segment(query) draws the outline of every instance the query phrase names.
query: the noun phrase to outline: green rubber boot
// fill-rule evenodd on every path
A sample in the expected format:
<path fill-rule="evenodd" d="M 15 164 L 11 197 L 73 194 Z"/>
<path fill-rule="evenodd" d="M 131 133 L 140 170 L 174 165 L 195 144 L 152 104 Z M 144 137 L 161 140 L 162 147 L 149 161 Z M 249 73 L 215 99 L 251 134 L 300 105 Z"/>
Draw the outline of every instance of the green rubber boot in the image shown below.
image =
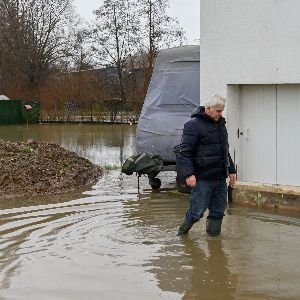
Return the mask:
<path fill-rule="evenodd" d="M 214 237 L 220 235 L 221 231 L 222 219 L 221 220 L 207 219 L 206 222 L 206 231 L 209 236 Z"/>
<path fill-rule="evenodd" d="M 183 222 L 180 226 L 177 234 L 179 236 L 189 233 L 187 232 L 192 228 L 193 224 L 193 223 L 187 221 L 186 218 L 184 218 Z"/>

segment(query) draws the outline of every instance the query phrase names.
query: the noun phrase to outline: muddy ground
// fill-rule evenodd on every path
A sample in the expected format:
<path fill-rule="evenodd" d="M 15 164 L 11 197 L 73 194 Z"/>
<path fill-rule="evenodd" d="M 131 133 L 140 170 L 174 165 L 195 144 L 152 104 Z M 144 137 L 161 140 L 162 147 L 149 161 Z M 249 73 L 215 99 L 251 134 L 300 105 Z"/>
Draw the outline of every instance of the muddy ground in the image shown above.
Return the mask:
<path fill-rule="evenodd" d="M 57 144 L 32 142 L 24 143 L 20 143 L 7 142 L 0 140 L 0 198 L 7 198 L 45 194 L 56 194 L 75 190 L 95 183 L 104 171 L 98 166 L 70 151 L 64 149 Z"/>

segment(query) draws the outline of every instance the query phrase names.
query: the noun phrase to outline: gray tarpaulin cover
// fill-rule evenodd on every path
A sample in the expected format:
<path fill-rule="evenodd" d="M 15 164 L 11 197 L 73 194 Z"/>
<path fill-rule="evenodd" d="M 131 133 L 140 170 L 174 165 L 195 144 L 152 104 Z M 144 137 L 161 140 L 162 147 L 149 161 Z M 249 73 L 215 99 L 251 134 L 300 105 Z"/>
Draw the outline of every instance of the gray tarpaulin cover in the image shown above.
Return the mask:
<path fill-rule="evenodd" d="M 141 113 L 137 128 L 136 141 L 136 153 L 144 152 L 153 155 L 160 155 L 165 162 L 172 162 L 176 160 L 173 150 L 174 146 L 180 144 L 184 123 L 189 120 L 192 112 L 200 103 L 200 46 L 182 46 L 161 51 L 158 56 L 155 65 L 152 77 Z"/>

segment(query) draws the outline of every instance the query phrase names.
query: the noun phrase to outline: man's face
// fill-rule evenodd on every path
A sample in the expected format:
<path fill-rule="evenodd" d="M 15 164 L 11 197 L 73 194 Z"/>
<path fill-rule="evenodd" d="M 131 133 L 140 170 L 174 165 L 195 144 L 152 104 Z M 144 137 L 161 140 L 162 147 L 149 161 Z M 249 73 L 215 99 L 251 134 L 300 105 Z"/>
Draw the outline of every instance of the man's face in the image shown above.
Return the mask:
<path fill-rule="evenodd" d="M 215 107 L 208 107 L 205 109 L 205 113 L 209 116 L 215 121 L 217 122 L 222 115 L 224 108 L 220 107 L 221 106 L 217 106 Z"/>

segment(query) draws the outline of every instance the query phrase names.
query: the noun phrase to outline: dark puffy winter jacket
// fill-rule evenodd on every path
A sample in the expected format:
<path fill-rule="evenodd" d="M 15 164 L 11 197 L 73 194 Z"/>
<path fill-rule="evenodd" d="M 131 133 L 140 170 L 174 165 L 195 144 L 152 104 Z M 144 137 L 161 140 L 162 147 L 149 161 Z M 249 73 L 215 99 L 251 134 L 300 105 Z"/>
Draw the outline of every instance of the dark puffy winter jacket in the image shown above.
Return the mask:
<path fill-rule="evenodd" d="M 204 113 L 205 108 L 200 106 L 192 115 L 192 119 L 187 122 L 184 126 L 179 157 L 182 168 L 181 170 L 182 174 L 185 178 L 191 175 L 195 175 L 198 179 L 216 179 L 227 178 L 228 174 L 232 174 L 236 173 L 229 151 L 228 136 L 225 119 L 222 117 L 216 122 Z"/>

